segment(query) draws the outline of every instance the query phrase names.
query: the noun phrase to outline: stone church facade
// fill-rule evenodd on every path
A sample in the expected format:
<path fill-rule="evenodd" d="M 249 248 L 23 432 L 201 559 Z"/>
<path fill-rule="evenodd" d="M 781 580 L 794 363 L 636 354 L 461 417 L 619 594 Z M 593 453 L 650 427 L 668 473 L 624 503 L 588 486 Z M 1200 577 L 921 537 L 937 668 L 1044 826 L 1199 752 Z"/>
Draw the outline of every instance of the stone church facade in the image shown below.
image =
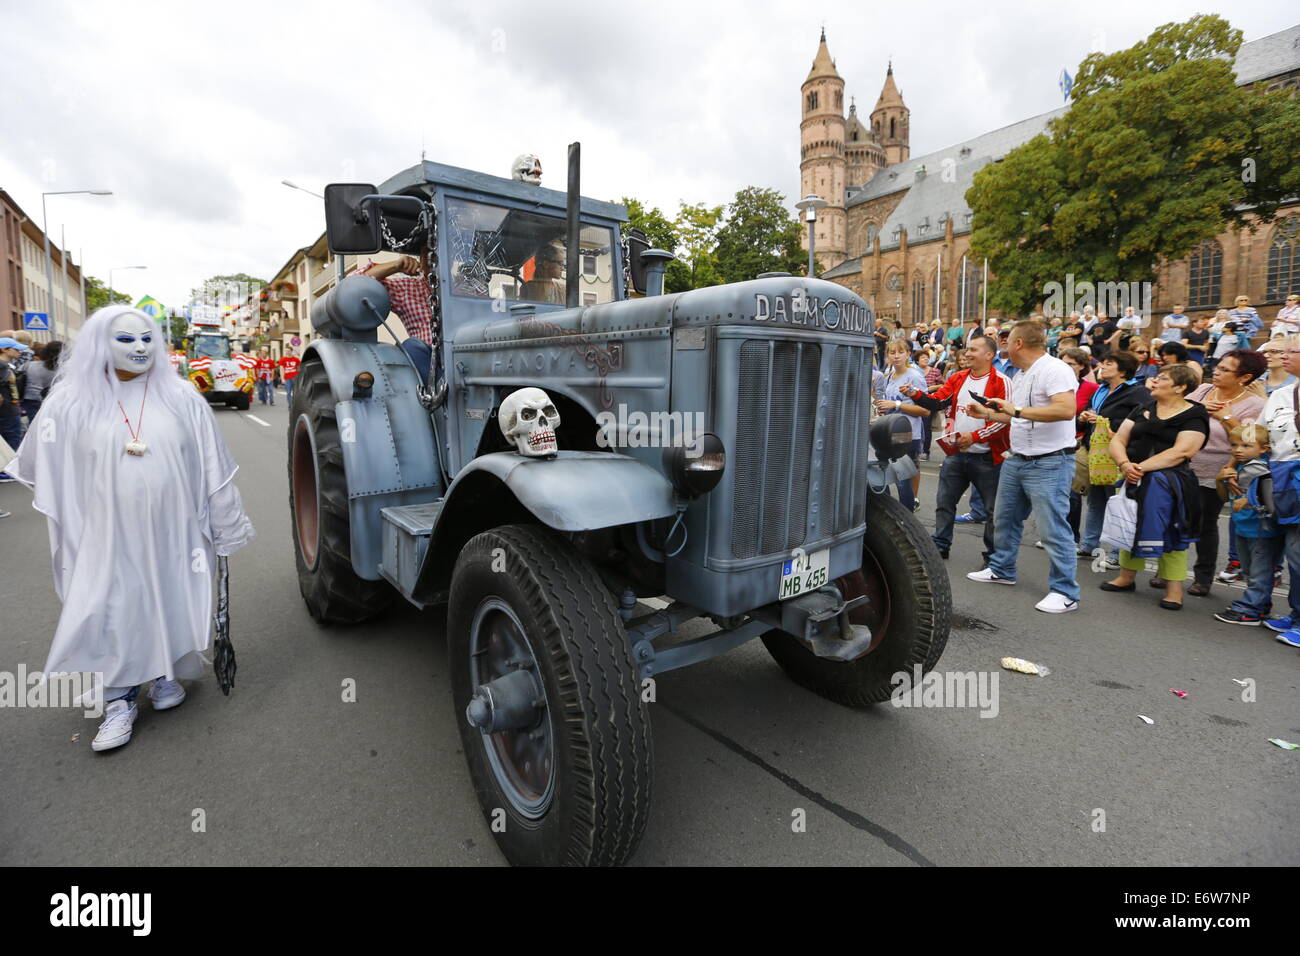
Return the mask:
<path fill-rule="evenodd" d="M 1063 107 L 919 157 L 911 157 L 908 142 L 910 114 L 893 80 L 892 63 L 869 127 L 860 123 L 851 104 L 848 120 L 842 112 L 843 86 L 827 49 L 824 32 L 803 90 L 801 194 L 816 193 L 831 204 L 818 214 L 816 248 L 819 275 L 856 291 L 890 326 L 906 328 L 938 317 L 946 327 L 959 315 L 965 323 L 981 319 L 986 279 L 984 263 L 969 256 L 972 213 L 964 198 L 977 170 L 1048 129 L 1049 122 L 1066 111 Z M 1277 221 L 1255 230 L 1229 231 L 1203 243 L 1182 260 L 1161 263 L 1152 297 L 1152 314 L 1160 315 L 1181 303 L 1192 316 L 1232 307 L 1235 296 L 1244 294 L 1268 321 L 1291 293 L 1300 293 L 1300 204 L 1292 204 Z M 1300 88 L 1300 25 L 1241 45 L 1234 66 L 1241 85 Z"/>

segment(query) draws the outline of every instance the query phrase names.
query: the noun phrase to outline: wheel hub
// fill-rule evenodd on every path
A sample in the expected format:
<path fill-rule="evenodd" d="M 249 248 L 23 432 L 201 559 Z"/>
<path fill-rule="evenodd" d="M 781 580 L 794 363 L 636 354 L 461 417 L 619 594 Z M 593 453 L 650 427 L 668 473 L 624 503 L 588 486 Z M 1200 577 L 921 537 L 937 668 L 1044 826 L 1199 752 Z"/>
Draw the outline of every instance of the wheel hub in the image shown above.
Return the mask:
<path fill-rule="evenodd" d="M 537 664 L 525 631 L 513 609 L 502 598 L 489 597 L 478 607 L 470 627 L 470 684 L 477 689 L 466 707 L 466 720 L 480 732 L 488 761 L 500 786 L 516 811 L 526 817 L 536 819 L 545 814 L 555 794 L 554 737 L 545 691 L 537 674 Z"/>

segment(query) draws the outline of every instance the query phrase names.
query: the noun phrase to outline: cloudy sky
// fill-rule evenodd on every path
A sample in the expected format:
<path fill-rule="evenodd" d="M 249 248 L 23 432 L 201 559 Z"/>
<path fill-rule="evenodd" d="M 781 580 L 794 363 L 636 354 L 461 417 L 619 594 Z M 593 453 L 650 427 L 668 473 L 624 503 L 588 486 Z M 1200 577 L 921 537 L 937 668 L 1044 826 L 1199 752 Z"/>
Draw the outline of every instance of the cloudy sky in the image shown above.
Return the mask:
<path fill-rule="evenodd" d="M 848 92 L 866 113 L 875 104 L 889 58 L 910 111 L 914 156 L 1059 106 L 1058 75 L 1093 49 L 1123 49 L 1161 24 L 1207 10 L 1204 2 L 1101 0 L 1072 4 L 932 2 L 920 5 L 849 2 L 678 2 L 619 3 L 374 0 L 367 2 L 88 3 L 0 0 L 0 185 L 39 220 L 42 191 L 111 188 L 113 197 L 53 197 L 48 201 L 52 236 L 65 226 L 69 246 L 91 274 L 106 278 L 109 267 L 145 264 L 149 270 L 117 273 L 116 286 L 178 306 L 209 275 L 242 272 L 266 278 L 324 229 L 320 200 L 280 184 L 286 178 L 318 193 L 330 181 L 379 182 L 418 161 L 422 149 L 432 160 L 505 175 L 515 154 L 534 151 L 543 161 L 546 185 L 562 189 L 566 143 L 582 141 L 584 194 L 609 199 L 631 194 L 673 213 L 681 200 L 722 203 L 745 185 L 771 186 L 797 199 L 799 87 L 809 70 L 822 22 Z M 1218 7 L 1250 40 L 1292 26 L 1300 16 L 1291 2 L 1236 0 Z"/>

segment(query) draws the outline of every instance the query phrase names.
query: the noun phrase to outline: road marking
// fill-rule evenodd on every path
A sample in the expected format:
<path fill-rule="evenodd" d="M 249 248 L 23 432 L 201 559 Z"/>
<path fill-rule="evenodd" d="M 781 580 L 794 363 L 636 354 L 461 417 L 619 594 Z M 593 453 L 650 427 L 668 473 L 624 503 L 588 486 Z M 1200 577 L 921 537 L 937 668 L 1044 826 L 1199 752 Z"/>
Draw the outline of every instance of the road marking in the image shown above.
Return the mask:
<path fill-rule="evenodd" d="M 265 427 L 271 427 L 269 423 L 251 414 L 246 414 L 244 417 L 253 421 Z"/>

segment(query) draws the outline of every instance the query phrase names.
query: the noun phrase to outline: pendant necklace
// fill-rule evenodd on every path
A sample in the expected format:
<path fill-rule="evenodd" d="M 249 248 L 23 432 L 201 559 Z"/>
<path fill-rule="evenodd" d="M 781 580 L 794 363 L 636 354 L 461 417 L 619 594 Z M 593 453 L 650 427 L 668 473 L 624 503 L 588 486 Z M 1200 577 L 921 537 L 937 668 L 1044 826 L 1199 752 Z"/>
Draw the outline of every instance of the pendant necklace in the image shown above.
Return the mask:
<path fill-rule="evenodd" d="M 143 456 L 147 448 L 146 443 L 140 438 L 143 414 L 148 388 L 148 379 L 146 381 L 139 414 L 137 418 L 137 426 L 133 429 L 126 413 L 119 399 L 118 404 L 123 414 L 125 423 L 132 438 L 125 444 L 125 449 L 128 454 L 136 456 Z"/>

